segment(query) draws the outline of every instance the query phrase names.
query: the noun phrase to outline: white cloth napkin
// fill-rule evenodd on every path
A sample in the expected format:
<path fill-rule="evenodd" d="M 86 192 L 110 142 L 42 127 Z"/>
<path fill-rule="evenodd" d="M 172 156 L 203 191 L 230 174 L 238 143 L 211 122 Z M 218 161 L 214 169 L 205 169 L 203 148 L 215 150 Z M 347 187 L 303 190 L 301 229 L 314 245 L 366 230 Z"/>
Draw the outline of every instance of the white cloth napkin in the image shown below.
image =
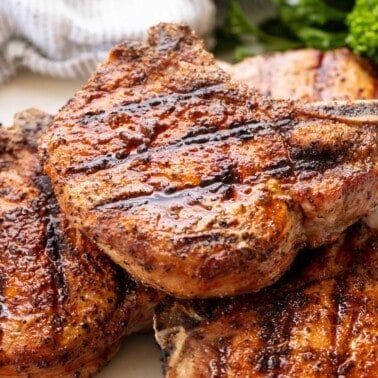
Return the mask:
<path fill-rule="evenodd" d="M 103 61 L 111 47 L 124 40 L 143 40 L 147 29 L 151 26 L 160 22 L 185 22 L 192 26 L 197 33 L 204 37 L 208 36 L 215 24 L 215 7 L 212 0 L 1 0 L 0 5 L 0 83 L 7 81 L 15 74 L 20 67 L 27 67 L 33 71 L 61 78 L 80 78 L 88 76 L 99 62 Z"/>

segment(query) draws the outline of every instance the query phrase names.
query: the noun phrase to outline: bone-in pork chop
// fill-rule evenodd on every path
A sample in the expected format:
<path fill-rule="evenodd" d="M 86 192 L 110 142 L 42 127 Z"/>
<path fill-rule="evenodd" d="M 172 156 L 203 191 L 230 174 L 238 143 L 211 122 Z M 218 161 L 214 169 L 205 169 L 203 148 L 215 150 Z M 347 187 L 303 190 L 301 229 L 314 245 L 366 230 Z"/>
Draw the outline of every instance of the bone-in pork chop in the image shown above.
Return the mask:
<path fill-rule="evenodd" d="M 157 339 L 163 350 L 164 371 L 167 378 L 216 377 L 348 377 L 369 378 L 375 376 L 378 368 L 378 232 L 361 226 L 356 226 L 332 245 L 319 250 L 301 252 L 289 274 L 276 284 L 257 293 L 233 298 L 200 300 L 180 300 L 168 299 L 157 306 L 155 324 Z"/>
<path fill-rule="evenodd" d="M 254 88 L 263 94 L 277 98 L 285 98 L 298 99 L 304 101 L 319 101 L 361 99 L 373 99 L 378 97 L 377 67 L 371 63 L 355 55 L 347 49 L 340 49 L 324 52 L 312 49 L 300 49 L 300 50 L 280 52 L 247 58 L 235 65 L 226 65 L 225 67 L 232 77 Z"/>
<path fill-rule="evenodd" d="M 33 110 L 20 113 L 15 120 L 16 124 L 10 129 L 0 127 L 0 376 L 13 377 L 88 377 L 97 371 L 115 354 L 124 336 L 128 333 L 139 330 L 152 322 L 152 309 L 157 300 L 157 293 L 133 281 L 105 255 L 100 252 L 87 238 L 71 227 L 60 213 L 47 177 L 42 175 L 36 151 L 36 140 L 39 133 L 51 121 L 51 117 L 41 112 Z"/>
<path fill-rule="evenodd" d="M 241 84 L 231 81 L 229 76 L 215 64 L 212 55 L 203 50 L 203 44 L 186 25 L 160 24 L 150 30 L 146 44 L 124 43 L 112 50 L 107 60 L 59 113 L 43 139 L 42 152 L 46 172 L 51 178 L 58 201 L 69 220 L 131 274 L 142 281 L 179 297 L 205 297 L 229 295 L 258 290 L 276 281 L 290 266 L 299 248 L 306 246 L 314 247 L 334 241 L 345 228 L 367 214 L 378 202 L 377 122 L 355 121 L 324 112 L 320 115 L 293 103 L 273 100 L 262 97 Z"/>

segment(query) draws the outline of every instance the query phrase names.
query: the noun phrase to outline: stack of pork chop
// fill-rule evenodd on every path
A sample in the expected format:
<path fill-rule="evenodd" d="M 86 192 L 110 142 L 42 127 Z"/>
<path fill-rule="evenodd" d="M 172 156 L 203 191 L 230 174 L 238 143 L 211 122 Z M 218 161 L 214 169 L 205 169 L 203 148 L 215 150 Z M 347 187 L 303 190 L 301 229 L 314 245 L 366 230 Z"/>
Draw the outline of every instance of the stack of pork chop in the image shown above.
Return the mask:
<path fill-rule="evenodd" d="M 266 97 L 236 81 L 218 66 L 198 38 L 186 25 L 160 24 L 150 30 L 146 44 L 128 43 L 117 46 L 80 91 L 61 110 L 43 136 L 39 147 L 44 171 L 49 177 L 64 220 L 58 222 L 54 229 L 67 221 L 67 230 L 59 231 L 63 238 L 73 233 L 89 243 L 84 256 L 108 256 L 136 280 L 158 292 L 135 283 L 145 299 L 135 300 L 131 311 L 146 313 L 164 296 L 171 295 L 159 304 L 155 318 L 156 337 L 164 351 L 166 376 L 240 376 L 345 374 L 370 376 L 377 368 L 377 275 L 376 264 L 378 181 L 377 147 L 378 107 L 377 102 L 308 104 Z M 58 286 L 65 276 L 60 263 L 61 250 L 53 243 L 53 249 L 26 249 L 24 253 L 33 255 L 40 250 L 53 255 L 53 286 L 56 291 L 53 304 L 66 300 Z M 109 346 L 118 341 L 124 333 L 109 324 Z M 55 204 L 46 219 L 46 225 L 62 216 Z M 45 182 L 48 178 L 32 179 L 35 193 L 50 191 L 33 182 Z M 49 327 L 52 333 L 66 329 L 65 321 Z M 80 325 L 92 336 L 91 326 L 84 320 Z M 13 228 L 0 223 L 1 231 L 14 233 Z M 3 366 L 15 365 L 18 357 L 4 361 Z M 362 71 L 374 81 L 372 71 L 362 66 Z M 101 301 L 104 310 L 114 307 L 114 298 L 109 305 Z M 10 322 L 9 310 L 3 310 L 3 318 Z M 295 269 L 280 281 L 294 262 Z M 74 309 L 81 316 L 85 304 Z M 345 230 L 357 222 L 361 222 L 346 234 Z M 239 77 L 235 68 L 231 68 L 232 76 Z M 35 373 L 25 364 L 24 372 Z M 10 244 L 4 244 L 4 251 L 8 253 Z M 43 210 L 53 206 L 42 203 Z M 118 270 L 109 261 L 106 266 Z M 321 336 L 315 331 L 318 322 Z M 332 243 L 331 247 L 317 248 Z"/>

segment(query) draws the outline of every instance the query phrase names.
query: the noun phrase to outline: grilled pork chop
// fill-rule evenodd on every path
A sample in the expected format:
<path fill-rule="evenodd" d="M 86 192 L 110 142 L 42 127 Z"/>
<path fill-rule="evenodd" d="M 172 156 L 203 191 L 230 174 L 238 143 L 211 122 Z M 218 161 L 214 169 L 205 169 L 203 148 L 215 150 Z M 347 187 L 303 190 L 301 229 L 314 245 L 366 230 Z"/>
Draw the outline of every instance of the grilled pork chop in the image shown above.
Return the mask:
<path fill-rule="evenodd" d="M 233 78 L 246 84 L 266 95 L 276 98 L 284 98 L 299 99 L 303 101 L 317 101 L 363 99 L 373 99 L 378 97 L 378 91 L 377 68 L 367 61 L 355 55 L 346 49 L 323 52 L 312 49 L 300 49 L 302 50 L 289 51 L 263 55 L 251 58 L 247 58 L 238 64 L 224 66 Z"/>
<path fill-rule="evenodd" d="M 226 300 L 188 301 L 177 301 L 170 299 L 160 304 L 155 315 L 156 336 L 163 350 L 164 369 L 167 377 L 234 376 L 330 376 L 335 375 L 353 377 L 373 376 L 378 367 L 376 356 L 378 352 L 377 272 L 376 261 L 378 254 L 377 233 L 360 225 L 353 228 L 332 246 L 314 251 L 303 251 L 288 274 L 277 284 L 256 294 Z M 305 86 L 300 90 L 307 100 L 314 101 L 314 92 L 312 86 Z M 261 77 L 256 86 L 258 91 L 270 82 L 270 77 Z M 305 70 L 299 70 L 297 82 L 301 83 L 309 73 Z M 357 289 L 364 287 L 363 292 L 352 289 L 351 281 L 358 282 Z M 288 97 L 292 94 L 290 86 L 286 86 L 287 93 L 281 92 L 283 97 Z M 349 99 L 358 98 L 358 93 L 349 92 Z M 340 98 L 339 88 L 333 92 L 334 98 Z M 291 53 L 282 53 L 281 57 L 284 61 Z M 247 64 L 242 67 L 247 78 Z M 364 305 L 358 308 L 362 296 Z M 317 316 L 322 318 L 318 327 Z M 233 73 L 238 75 L 238 65 Z M 368 281 L 363 271 L 368 271 Z M 255 57 L 249 60 L 254 65 Z M 347 70 L 345 76 L 352 77 Z M 354 350 L 349 358 L 350 349 Z M 330 114 L 336 114 L 333 108 Z M 358 277 L 353 276 L 356 270 Z M 371 312 L 366 311 L 368 306 Z"/>
<path fill-rule="evenodd" d="M 288 269 L 300 247 L 314 247 L 334 241 L 345 228 L 366 214 L 378 201 L 377 128 L 376 118 L 370 122 L 352 121 L 344 115 L 314 114 L 314 109 L 303 108 L 292 103 L 264 98 L 242 85 L 231 81 L 228 75 L 215 64 L 212 55 L 203 50 L 203 44 L 186 25 L 160 24 L 150 30 L 147 44 L 124 43 L 112 50 L 107 60 L 77 94 L 60 112 L 44 137 L 42 149 L 46 172 L 52 180 L 59 203 L 67 217 L 115 261 L 140 280 L 179 297 L 205 297 L 229 295 L 258 290 L 273 283 Z"/>
<path fill-rule="evenodd" d="M 301 252 L 288 275 L 272 287 L 264 289 L 258 293 L 228 299 L 188 300 L 167 299 L 156 308 L 155 323 L 157 341 L 163 349 L 164 370 L 167 378 L 182 377 L 329 377 L 374 377 L 378 369 L 378 232 L 359 225 L 355 227 L 333 244 L 320 250 Z"/>
<path fill-rule="evenodd" d="M 106 256 L 101 253 L 88 239 L 69 226 L 59 211 L 47 177 L 42 175 L 36 152 L 36 139 L 41 130 L 51 122 L 51 117 L 41 112 L 33 110 L 19 114 L 12 129 L 0 128 L 0 327 L 0 376 L 57 377 L 89 377 L 108 361 L 117 350 L 124 335 L 143 328 L 152 321 L 152 308 L 156 303 L 158 294 L 133 281 Z"/>

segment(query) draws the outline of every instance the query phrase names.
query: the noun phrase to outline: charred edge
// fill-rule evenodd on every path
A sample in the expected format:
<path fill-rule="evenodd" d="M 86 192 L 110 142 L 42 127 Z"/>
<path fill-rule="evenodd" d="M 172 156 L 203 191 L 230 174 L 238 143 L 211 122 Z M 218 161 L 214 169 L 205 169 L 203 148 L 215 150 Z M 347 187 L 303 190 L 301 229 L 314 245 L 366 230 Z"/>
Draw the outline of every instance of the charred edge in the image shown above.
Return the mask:
<path fill-rule="evenodd" d="M 174 25 L 166 23 L 163 23 L 151 28 L 148 33 L 147 43 L 151 46 L 155 47 L 158 52 L 162 52 L 166 53 L 171 50 L 176 51 L 180 49 L 182 45 L 186 45 L 190 46 L 197 42 L 202 44 L 203 43 L 193 32 L 188 25 L 181 24 L 179 25 Z"/>
<path fill-rule="evenodd" d="M 41 200 L 46 202 L 53 202 L 54 200 L 54 196 L 51 182 L 48 176 L 40 174 L 38 174 L 32 179 L 34 179 L 33 184 L 39 189 L 41 193 L 43 193 Z M 54 210 L 55 212 L 58 210 Z"/>
<path fill-rule="evenodd" d="M 36 203 L 37 208 L 35 210 L 39 215 L 39 217 L 45 221 L 45 227 L 44 252 L 49 260 L 49 266 L 48 271 L 51 279 L 49 283 L 53 292 L 52 307 L 53 315 L 52 320 L 56 326 L 61 326 L 61 319 L 59 315 L 59 305 L 68 295 L 68 287 L 64 275 L 64 268 L 61 259 L 61 251 L 64 249 L 63 244 L 63 237 L 59 229 L 59 220 L 58 222 L 59 210 L 52 195 L 52 191 L 49 185 L 49 180 L 45 176 L 41 176 L 35 179 L 36 186 L 41 190 L 41 195 Z M 57 332 L 54 336 L 55 340 L 59 337 Z"/>
<path fill-rule="evenodd" d="M 166 324 L 167 321 L 166 316 L 171 314 L 172 312 L 172 307 L 174 303 L 175 299 L 173 297 L 167 296 L 164 299 L 158 303 L 154 310 L 155 317 L 156 319 L 156 323 L 155 325 L 156 331 L 161 331 L 165 328 Z"/>
<path fill-rule="evenodd" d="M 280 291 L 282 291 L 282 284 L 289 283 L 289 284 L 293 281 L 297 284 L 297 277 L 300 277 L 303 271 L 307 268 L 321 259 L 324 254 L 322 247 L 317 249 L 309 250 L 306 249 L 299 252 L 292 263 L 290 268 L 274 286 L 273 284 L 273 288 L 276 288 Z M 309 282 L 301 282 L 300 287 L 306 286 Z M 295 289 L 297 286 L 295 284 Z"/>
<path fill-rule="evenodd" d="M 36 114 L 36 118 L 28 119 L 34 115 L 29 115 L 27 111 L 21 114 L 24 117 L 20 126 L 27 146 L 32 153 L 37 153 L 38 149 L 38 139 L 43 132 L 48 129 L 48 128 L 52 122 L 53 118 L 51 115 L 42 113 L 37 115 Z M 20 122 L 20 118 L 16 121 Z"/>
<path fill-rule="evenodd" d="M 240 298 L 244 298 L 242 295 L 237 297 L 208 298 L 204 300 L 193 300 L 190 305 L 201 318 L 205 319 L 206 322 L 211 322 L 223 317 L 227 315 L 234 310 L 236 306 L 240 311 L 241 305 L 244 301 Z M 249 300 L 245 296 L 245 301 Z"/>

